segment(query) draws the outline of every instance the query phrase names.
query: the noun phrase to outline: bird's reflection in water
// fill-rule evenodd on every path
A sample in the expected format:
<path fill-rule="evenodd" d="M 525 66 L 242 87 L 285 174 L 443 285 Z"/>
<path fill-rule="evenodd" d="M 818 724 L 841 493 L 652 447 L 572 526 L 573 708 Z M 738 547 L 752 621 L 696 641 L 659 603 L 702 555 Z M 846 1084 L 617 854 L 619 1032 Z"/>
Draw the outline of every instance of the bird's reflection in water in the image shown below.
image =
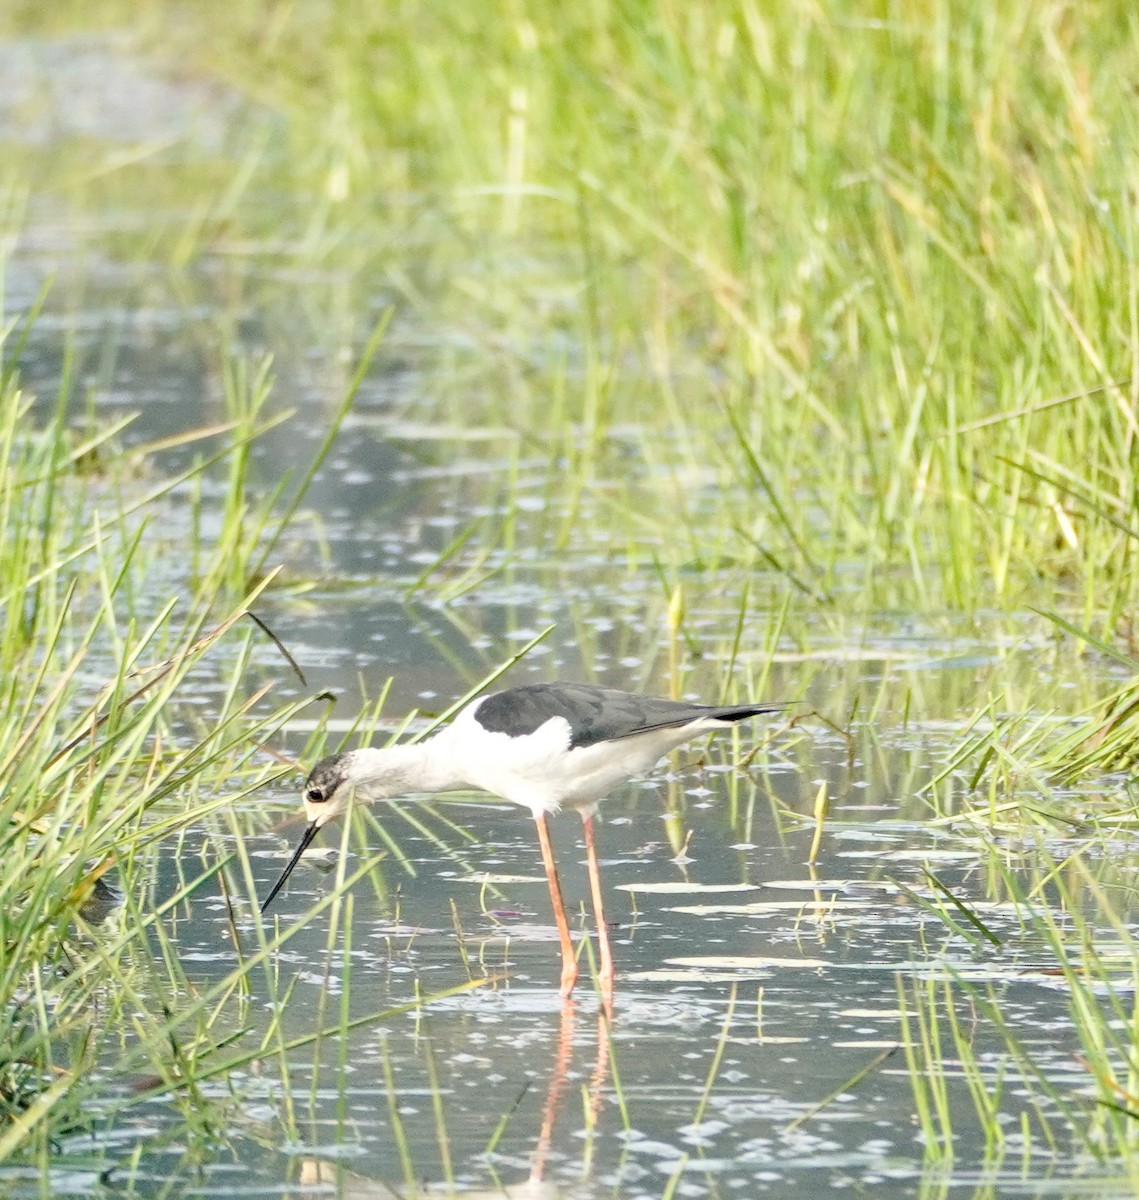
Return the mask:
<path fill-rule="evenodd" d="M 346 1169 L 340 1162 L 312 1157 L 301 1160 L 298 1183 L 283 1194 L 293 1200 L 332 1196 L 348 1200 L 422 1200 L 450 1195 L 469 1200 L 558 1200 L 562 1185 L 545 1177 L 558 1117 L 568 1087 L 573 1063 L 577 1017 L 575 1001 L 568 999 L 563 1004 L 537 1139 L 530 1156 L 530 1172 L 526 1179 L 512 1183 L 502 1182 L 492 1170 L 493 1181 L 489 1187 L 468 1187 L 461 1184 L 425 1183 L 422 1187 L 370 1178 Z M 589 1125 L 597 1125 L 610 1072 L 609 1026 L 603 1008 L 597 1015 L 595 1058 L 588 1088 Z M 591 1156 L 587 1150 L 578 1183 L 588 1175 Z"/>
<path fill-rule="evenodd" d="M 531 1170 L 527 1185 L 543 1184 L 546 1162 L 552 1142 L 557 1117 L 567 1085 L 573 1058 L 576 1007 L 573 999 L 566 999 L 562 1006 L 558 1037 L 554 1062 L 547 1088 L 542 1121 L 537 1143 L 531 1157 Z M 588 1092 L 591 1127 L 595 1127 L 601 1110 L 602 1091 L 608 1081 L 609 1071 L 609 1024 L 603 1007 L 597 1014 L 596 1055 Z M 519 1196 L 557 1196 L 556 1185 L 545 1185 L 552 1188 L 548 1191 L 518 1192 Z"/>

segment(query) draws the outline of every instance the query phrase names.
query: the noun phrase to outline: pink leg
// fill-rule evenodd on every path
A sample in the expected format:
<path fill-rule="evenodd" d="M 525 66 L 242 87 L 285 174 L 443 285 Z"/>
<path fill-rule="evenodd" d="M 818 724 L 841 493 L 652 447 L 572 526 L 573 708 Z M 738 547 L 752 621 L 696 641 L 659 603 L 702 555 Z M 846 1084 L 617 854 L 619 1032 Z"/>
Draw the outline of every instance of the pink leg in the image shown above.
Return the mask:
<path fill-rule="evenodd" d="M 545 814 L 537 814 L 535 818 L 554 914 L 560 938 L 562 959 L 561 993 L 566 998 L 573 989 L 578 973 L 577 963 L 554 861 Z"/>
<path fill-rule="evenodd" d="M 593 814 L 583 811 L 582 815 L 584 836 L 599 948 L 600 965 L 599 970 L 599 982 L 605 1014 L 611 1019 L 613 1007 L 614 968 L 603 905 L 601 882 L 594 835 Z"/>

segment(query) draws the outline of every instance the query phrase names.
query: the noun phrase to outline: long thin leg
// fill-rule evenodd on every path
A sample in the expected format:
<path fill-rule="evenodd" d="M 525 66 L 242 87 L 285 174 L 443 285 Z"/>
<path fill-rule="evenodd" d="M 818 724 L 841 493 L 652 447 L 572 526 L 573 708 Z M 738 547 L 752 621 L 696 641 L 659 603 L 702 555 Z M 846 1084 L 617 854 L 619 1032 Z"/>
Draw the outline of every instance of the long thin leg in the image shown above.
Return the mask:
<path fill-rule="evenodd" d="M 553 856 L 545 814 L 539 813 L 535 818 L 554 914 L 560 938 L 562 959 L 561 995 L 566 998 L 573 989 L 579 972 Z"/>
<path fill-rule="evenodd" d="M 603 905 L 600 871 L 595 844 L 593 814 L 583 810 L 582 816 L 584 837 L 587 854 L 589 875 L 599 948 L 599 982 L 603 1004 L 607 1016 L 612 1017 L 613 998 L 614 968 Z"/>

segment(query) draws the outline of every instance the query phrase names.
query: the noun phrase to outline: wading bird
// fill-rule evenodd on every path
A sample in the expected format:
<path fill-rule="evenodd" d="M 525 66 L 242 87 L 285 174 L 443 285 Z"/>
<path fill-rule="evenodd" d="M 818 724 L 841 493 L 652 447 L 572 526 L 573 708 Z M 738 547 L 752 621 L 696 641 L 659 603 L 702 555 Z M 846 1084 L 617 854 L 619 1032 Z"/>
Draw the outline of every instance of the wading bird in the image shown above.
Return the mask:
<path fill-rule="evenodd" d="M 520 686 L 476 699 L 460 711 L 449 725 L 423 742 L 352 750 L 327 757 L 316 765 L 307 779 L 303 800 L 309 823 L 296 849 L 260 908 L 264 913 L 321 827 L 345 811 L 352 798 L 368 803 L 407 794 L 478 789 L 530 809 L 534 816 L 561 947 L 561 994 L 568 997 L 576 981 L 578 968 L 549 838 L 547 816 L 567 807 L 581 814 L 599 948 L 599 984 L 606 1011 L 611 1011 L 614 970 L 605 920 L 593 821 L 598 802 L 615 786 L 648 771 L 665 754 L 693 737 L 728 727 L 744 719 L 781 710 L 782 704 L 706 705 L 647 697 L 585 684 L 555 683 Z"/>

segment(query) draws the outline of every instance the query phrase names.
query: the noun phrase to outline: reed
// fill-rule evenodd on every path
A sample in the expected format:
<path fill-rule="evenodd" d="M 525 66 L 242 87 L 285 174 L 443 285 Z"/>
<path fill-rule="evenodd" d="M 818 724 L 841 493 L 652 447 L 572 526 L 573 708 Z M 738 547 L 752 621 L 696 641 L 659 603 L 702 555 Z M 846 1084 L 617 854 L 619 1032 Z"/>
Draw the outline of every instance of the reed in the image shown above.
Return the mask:
<path fill-rule="evenodd" d="M 234 365 L 230 422 L 199 434 L 203 443 L 225 439 L 190 469 L 164 478 L 151 450 L 109 450 L 126 426 L 93 434 L 69 414 L 65 377 L 58 404 L 46 410 L 21 391 L 18 371 L 6 369 L 0 396 L 0 550 L 3 558 L 0 648 L 5 701 L 0 719 L 0 947 L 0 1006 L 8 1016 L 0 1064 L 0 1159 L 45 1160 L 56 1138 L 157 1093 L 165 1096 L 188 1138 L 213 1140 L 226 1125 L 225 1104 L 202 1090 L 203 1082 L 277 1049 L 285 1125 L 293 1124 L 288 1053 L 301 1044 L 274 1021 L 258 1034 L 250 1020 L 250 991 L 263 987 L 277 1004 L 292 990 L 272 966 L 277 949 L 295 930 L 271 936 L 239 915 L 254 890 L 241 834 L 258 824 L 245 819 L 226 832 L 218 823 L 242 798 L 292 771 L 259 750 L 312 701 L 304 694 L 273 702 L 272 666 L 293 670 L 249 616 L 279 585 L 279 571 L 263 558 L 281 525 L 273 501 L 255 497 L 249 448 L 268 425 L 260 416 L 272 382 L 263 363 L 252 371 Z M 227 902 L 235 965 L 205 992 L 185 972 L 176 948 L 176 923 L 189 904 L 219 887 Z M 193 516 L 194 482 L 208 474 L 224 478 L 222 518 L 190 564 L 179 553 Z M 327 1024 L 338 1034 L 349 1024 L 348 991 Z M 185 834 L 198 829 L 206 847 L 196 863 Z M 211 692 L 211 713 L 203 721 L 196 703 L 205 685 Z M 170 579 L 168 593 L 143 584 L 148 579 Z M 160 869 L 173 845 L 173 881 Z"/>
<path fill-rule="evenodd" d="M 294 989 L 274 953 L 296 930 L 244 926 L 237 914 L 254 889 L 242 835 L 257 823 L 224 811 L 282 770 L 257 753 L 304 701 L 274 699 L 270 646 L 242 615 L 284 586 L 271 565 L 302 521 L 304 495 L 358 389 L 373 378 L 380 337 L 411 364 L 400 416 L 447 434 L 440 459 L 478 437 L 486 468 L 441 483 L 459 526 L 392 591 L 436 608 L 463 633 L 483 632 L 474 602 L 489 583 L 531 579 L 562 595 L 583 664 L 605 643 L 675 690 L 795 692 L 819 706 L 732 777 L 731 822 L 750 843 L 775 757 L 812 763 L 811 729 L 841 731 L 848 776 L 810 787 L 773 821 L 778 836 L 812 811 L 820 859 L 842 827 L 850 763 L 883 764 L 903 816 L 1023 839 L 1076 830 L 1097 863 L 1134 828 L 1136 520 L 1134 451 L 1139 431 L 1139 280 L 1131 169 L 1139 144 L 1128 81 L 1139 67 L 1132 13 L 1120 2 L 1070 8 L 1055 0 L 761 6 L 747 0 L 685 5 L 293 4 L 231 3 L 223 20 L 168 1 L 6 5 L 5 34 L 131 26 L 133 46 L 184 75 L 224 83 L 243 104 L 248 141 L 181 156 L 76 141 L 54 153 L 6 144 L 0 222 L 6 241 L 42 202 L 95 228 L 88 245 L 116 266 L 148 265 L 152 287 L 183 312 L 210 311 L 189 333 L 211 349 L 256 309 L 268 355 L 221 355 L 217 372 L 225 422 L 183 435 L 198 458 L 178 473 L 81 402 L 82 351 L 65 345 L 57 394 L 32 404 L 17 369 L 45 296 L 4 326 L 0 379 L 0 1008 L 8 1021 L 0 1070 L 0 1155 L 47 1160 L 54 1135 L 87 1119 L 109 1083 L 90 1074 L 118 1029 L 131 1029 L 122 1071 L 152 1081 L 196 1140 L 220 1136 L 221 1113 L 200 1085 L 263 1054 L 274 1060 L 280 1125 L 295 1132 L 306 1101 L 290 1056 L 303 1046 L 278 1015 L 258 1027 L 247 1004 L 256 989 L 277 1013 Z M 1065 984 L 1095 1106 L 1083 1106 L 1050 1081 L 1007 1018 L 999 988 L 921 982 L 900 990 L 915 1109 L 931 1160 L 951 1161 L 960 1131 L 976 1122 L 991 1157 L 1001 1156 L 1011 1077 L 1028 1082 L 1020 1129 L 1134 1171 L 1133 979 L 1101 950 L 1102 926 L 1128 927 L 1095 871 L 1060 871 L 1041 846 L 1034 894 L 990 845 L 982 862 L 991 887 L 1016 901 Z M 256 480 L 252 448 L 281 418 L 272 361 L 294 368 L 314 346 L 329 365 L 349 346 L 357 364 L 336 384 L 313 467 L 275 489 Z M 857 651 L 898 613 L 919 615 L 930 630 L 989 620 L 1028 646 L 948 679 L 882 670 L 871 684 Z M 195 998 L 167 927 L 195 897 L 218 887 L 230 902 L 235 969 Z M 910 898 L 977 955 L 1006 949 L 987 914 L 934 874 Z M 588 627 L 592 597 L 574 595 L 585 570 L 636 595 L 644 629 L 602 637 Z M 427 808 L 372 828 L 400 870 L 404 826 L 444 847 L 463 840 L 458 824 Z M 217 834 L 199 861 L 183 852 L 173 883 L 158 871 L 157 846 L 191 827 Z M 964 1003 L 984 1014 L 1006 1057 L 996 1076 L 977 1057 Z M 127 894 L 118 923 L 104 930 L 82 916 L 112 876 Z M 158 215 L 141 236 L 85 219 L 131 204 Z M 407 1182 L 417 1175 L 393 1097 L 392 1124 Z M 311 1036 L 343 1035 L 356 1020 L 343 1005 Z M 631 1127 L 637 1096 L 613 1072 L 622 1122 Z M 954 745 L 913 739 L 950 713 Z M 333 895 L 312 908 L 343 934 L 345 913 Z M 1104 778 L 1103 795 L 1085 803 L 1062 789 Z M 205 720 L 187 698 L 207 682 L 215 699 Z M 1057 914 L 1089 912 L 1075 942 Z M 374 734 L 380 703 L 363 712 L 355 737 Z M 64 279 L 68 301 L 84 287 L 76 265 Z M 436 1109 L 440 1153 L 454 1151 Z M 206 482 L 222 495 L 213 526 Z"/>
<path fill-rule="evenodd" d="M 266 132 L 229 174 L 141 161 L 72 185 L 46 176 L 74 204 L 93 210 L 129 194 L 197 196 L 182 228 L 174 221 L 134 252 L 167 254 L 176 270 L 227 245 L 267 262 L 287 239 L 292 262 L 329 271 L 337 290 L 307 287 L 302 310 L 317 345 L 344 337 L 364 348 L 375 328 L 365 297 L 394 277 L 401 309 L 433 329 L 462 331 L 467 349 L 444 345 L 422 363 L 429 384 L 411 400 L 415 419 L 488 434 L 508 484 L 498 521 L 471 521 L 411 586 L 453 599 L 538 545 L 573 555 L 585 527 L 632 561 L 659 564 L 671 596 L 694 568 L 791 594 L 802 605 L 908 609 L 1058 607 L 1105 638 L 1136 597 L 1131 447 L 1136 437 L 1135 233 L 1124 165 L 1137 136 L 1125 98 L 1107 81 L 1128 76 L 1139 53 L 1111 3 L 1070 27 L 1055 3 L 929 5 L 901 20 L 877 19 L 849 0 L 801 12 L 731 0 L 687 8 L 561 10 L 539 0 L 517 14 L 487 4 L 448 12 L 420 3 L 389 12 L 358 1 L 277 11 L 266 39 L 263 6 L 249 0 L 216 25 L 158 3 L 133 22 L 137 45 L 218 79 L 273 112 L 277 144 L 265 153 Z M 124 16 L 118 0 L 93 5 L 11 6 L 8 30 L 107 25 Z M 388 254 L 393 243 L 421 249 L 437 268 L 431 279 Z M 522 482 L 548 502 L 525 513 L 514 502 Z M 296 309 L 280 326 L 280 348 L 296 344 Z M 257 391 L 253 378 L 230 380 L 230 392 Z"/>

